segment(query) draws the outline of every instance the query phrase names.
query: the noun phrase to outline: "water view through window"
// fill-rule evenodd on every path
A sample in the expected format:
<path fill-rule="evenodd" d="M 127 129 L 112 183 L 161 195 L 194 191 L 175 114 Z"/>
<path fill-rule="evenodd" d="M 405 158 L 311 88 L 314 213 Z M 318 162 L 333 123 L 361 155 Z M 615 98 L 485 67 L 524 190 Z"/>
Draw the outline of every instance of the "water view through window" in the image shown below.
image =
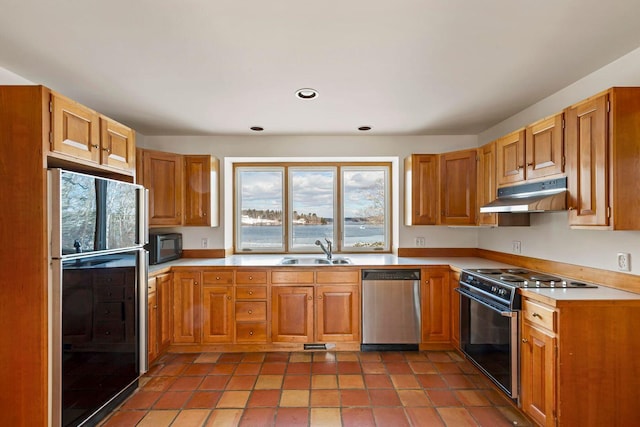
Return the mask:
<path fill-rule="evenodd" d="M 333 242 L 334 251 L 362 252 L 389 249 L 388 190 L 390 169 L 388 165 L 352 166 L 348 165 L 310 166 L 236 166 L 236 250 L 262 252 L 321 252 L 315 241 L 325 242 L 325 238 Z"/>

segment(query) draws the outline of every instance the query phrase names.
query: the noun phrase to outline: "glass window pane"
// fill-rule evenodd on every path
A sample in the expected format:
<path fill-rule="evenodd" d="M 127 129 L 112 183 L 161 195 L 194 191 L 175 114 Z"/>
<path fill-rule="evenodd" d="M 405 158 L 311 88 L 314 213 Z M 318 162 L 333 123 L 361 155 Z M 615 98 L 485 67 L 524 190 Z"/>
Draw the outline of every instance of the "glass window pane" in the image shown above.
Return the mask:
<path fill-rule="evenodd" d="M 240 215 L 236 221 L 237 227 L 236 247 L 240 251 L 284 251 L 284 231 L 282 217 L 284 203 L 283 196 L 284 168 L 244 168 L 240 167 L 236 169 L 237 175 L 237 207 Z"/>
<path fill-rule="evenodd" d="M 388 226 L 389 217 L 388 200 L 388 167 L 350 167 L 343 169 L 342 175 L 343 185 L 343 250 L 355 251 L 388 250 L 389 241 Z"/>
<path fill-rule="evenodd" d="M 291 219 L 291 232 L 290 251 L 320 251 L 320 247 L 315 245 L 315 240 L 320 240 L 325 244 L 325 238 L 334 241 L 335 196 L 336 168 L 313 168 L 289 168 Z"/>

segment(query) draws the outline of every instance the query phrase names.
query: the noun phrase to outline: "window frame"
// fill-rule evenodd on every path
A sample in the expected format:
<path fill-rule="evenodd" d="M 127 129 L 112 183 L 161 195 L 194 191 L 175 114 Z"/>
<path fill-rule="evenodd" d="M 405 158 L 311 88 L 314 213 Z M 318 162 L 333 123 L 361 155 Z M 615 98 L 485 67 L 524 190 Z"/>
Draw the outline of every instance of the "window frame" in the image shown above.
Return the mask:
<path fill-rule="evenodd" d="M 393 225 L 393 162 L 385 160 L 381 161 L 353 161 L 339 162 L 326 161 L 262 162 L 232 162 L 233 192 L 233 253 L 238 254 L 286 254 L 290 253 L 307 254 L 322 254 L 321 248 L 309 245 L 299 249 L 292 249 L 293 202 L 291 184 L 290 169 L 297 170 L 329 169 L 334 167 L 336 172 L 334 187 L 334 229 L 333 253 L 392 253 Z M 251 169 L 260 170 L 283 170 L 283 185 L 282 189 L 283 203 L 282 225 L 284 240 L 284 246 L 280 248 L 269 248 L 243 249 L 240 244 L 241 209 L 239 205 L 242 190 L 239 177 L 239 171 Z M 343 170 L 384 169 L 385 204 L 384 211 L 385 216 L 384 229 L 385 247 L 369 248 L 344 248 L 344 239 Z"/>

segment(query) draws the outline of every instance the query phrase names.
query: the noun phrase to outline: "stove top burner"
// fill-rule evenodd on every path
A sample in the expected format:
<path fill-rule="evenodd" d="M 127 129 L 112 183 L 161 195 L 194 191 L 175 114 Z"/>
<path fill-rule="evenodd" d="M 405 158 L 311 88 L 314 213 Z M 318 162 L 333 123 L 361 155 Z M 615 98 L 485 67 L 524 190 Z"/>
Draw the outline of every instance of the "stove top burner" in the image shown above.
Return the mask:
<path fill-rule="evenodd" d="M 559 276 L 528 270 L 523 268 L 480 268 L 471 270 L 475 274 L 480 277 L 483 277 L 496 283 L 500 283 L 504 286 L 528 288 L 597 288 L 597 285 L 576 280 L 564 278 Z"/>
<path fill-rule="evenodd" d="M 553 276 L 539 273 L 534 273 L 529 276 L 530 280 L 545 282 L 555 281 L 562 281 L 562 279 L 558 277 Z"/>
<path fill-rule="evenodd" d="M 504 271 L 500 269 L 481 268 L 480 269 L 476 269 L 475 272 L 485 274 L 500 274 Z"/>
<path fill-rule="evenodd" d="M 500 278 L 500 280 L 512 283 L 515 282 L 522 282 L 526 280 L 522 277 L 511 274 L 501 274 L 499 278 Z"/>

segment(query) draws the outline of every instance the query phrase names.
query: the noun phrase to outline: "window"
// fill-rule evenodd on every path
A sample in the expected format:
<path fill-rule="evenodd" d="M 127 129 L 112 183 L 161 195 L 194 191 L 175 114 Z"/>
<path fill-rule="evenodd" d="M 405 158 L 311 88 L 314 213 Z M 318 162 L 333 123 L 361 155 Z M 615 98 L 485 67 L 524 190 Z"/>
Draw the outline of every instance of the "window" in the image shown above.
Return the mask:
<path fill-rule="evenodd" d="M 334 252 L 390 251 L 390 163 L 331 164 L 307 163 L 286 164 L 238 164 L 234 165 L 235 189 L 235 252 L 300 252 L 315 253 L 321 250 L 314 242 L 327 239 L 333 242 Z"/>

